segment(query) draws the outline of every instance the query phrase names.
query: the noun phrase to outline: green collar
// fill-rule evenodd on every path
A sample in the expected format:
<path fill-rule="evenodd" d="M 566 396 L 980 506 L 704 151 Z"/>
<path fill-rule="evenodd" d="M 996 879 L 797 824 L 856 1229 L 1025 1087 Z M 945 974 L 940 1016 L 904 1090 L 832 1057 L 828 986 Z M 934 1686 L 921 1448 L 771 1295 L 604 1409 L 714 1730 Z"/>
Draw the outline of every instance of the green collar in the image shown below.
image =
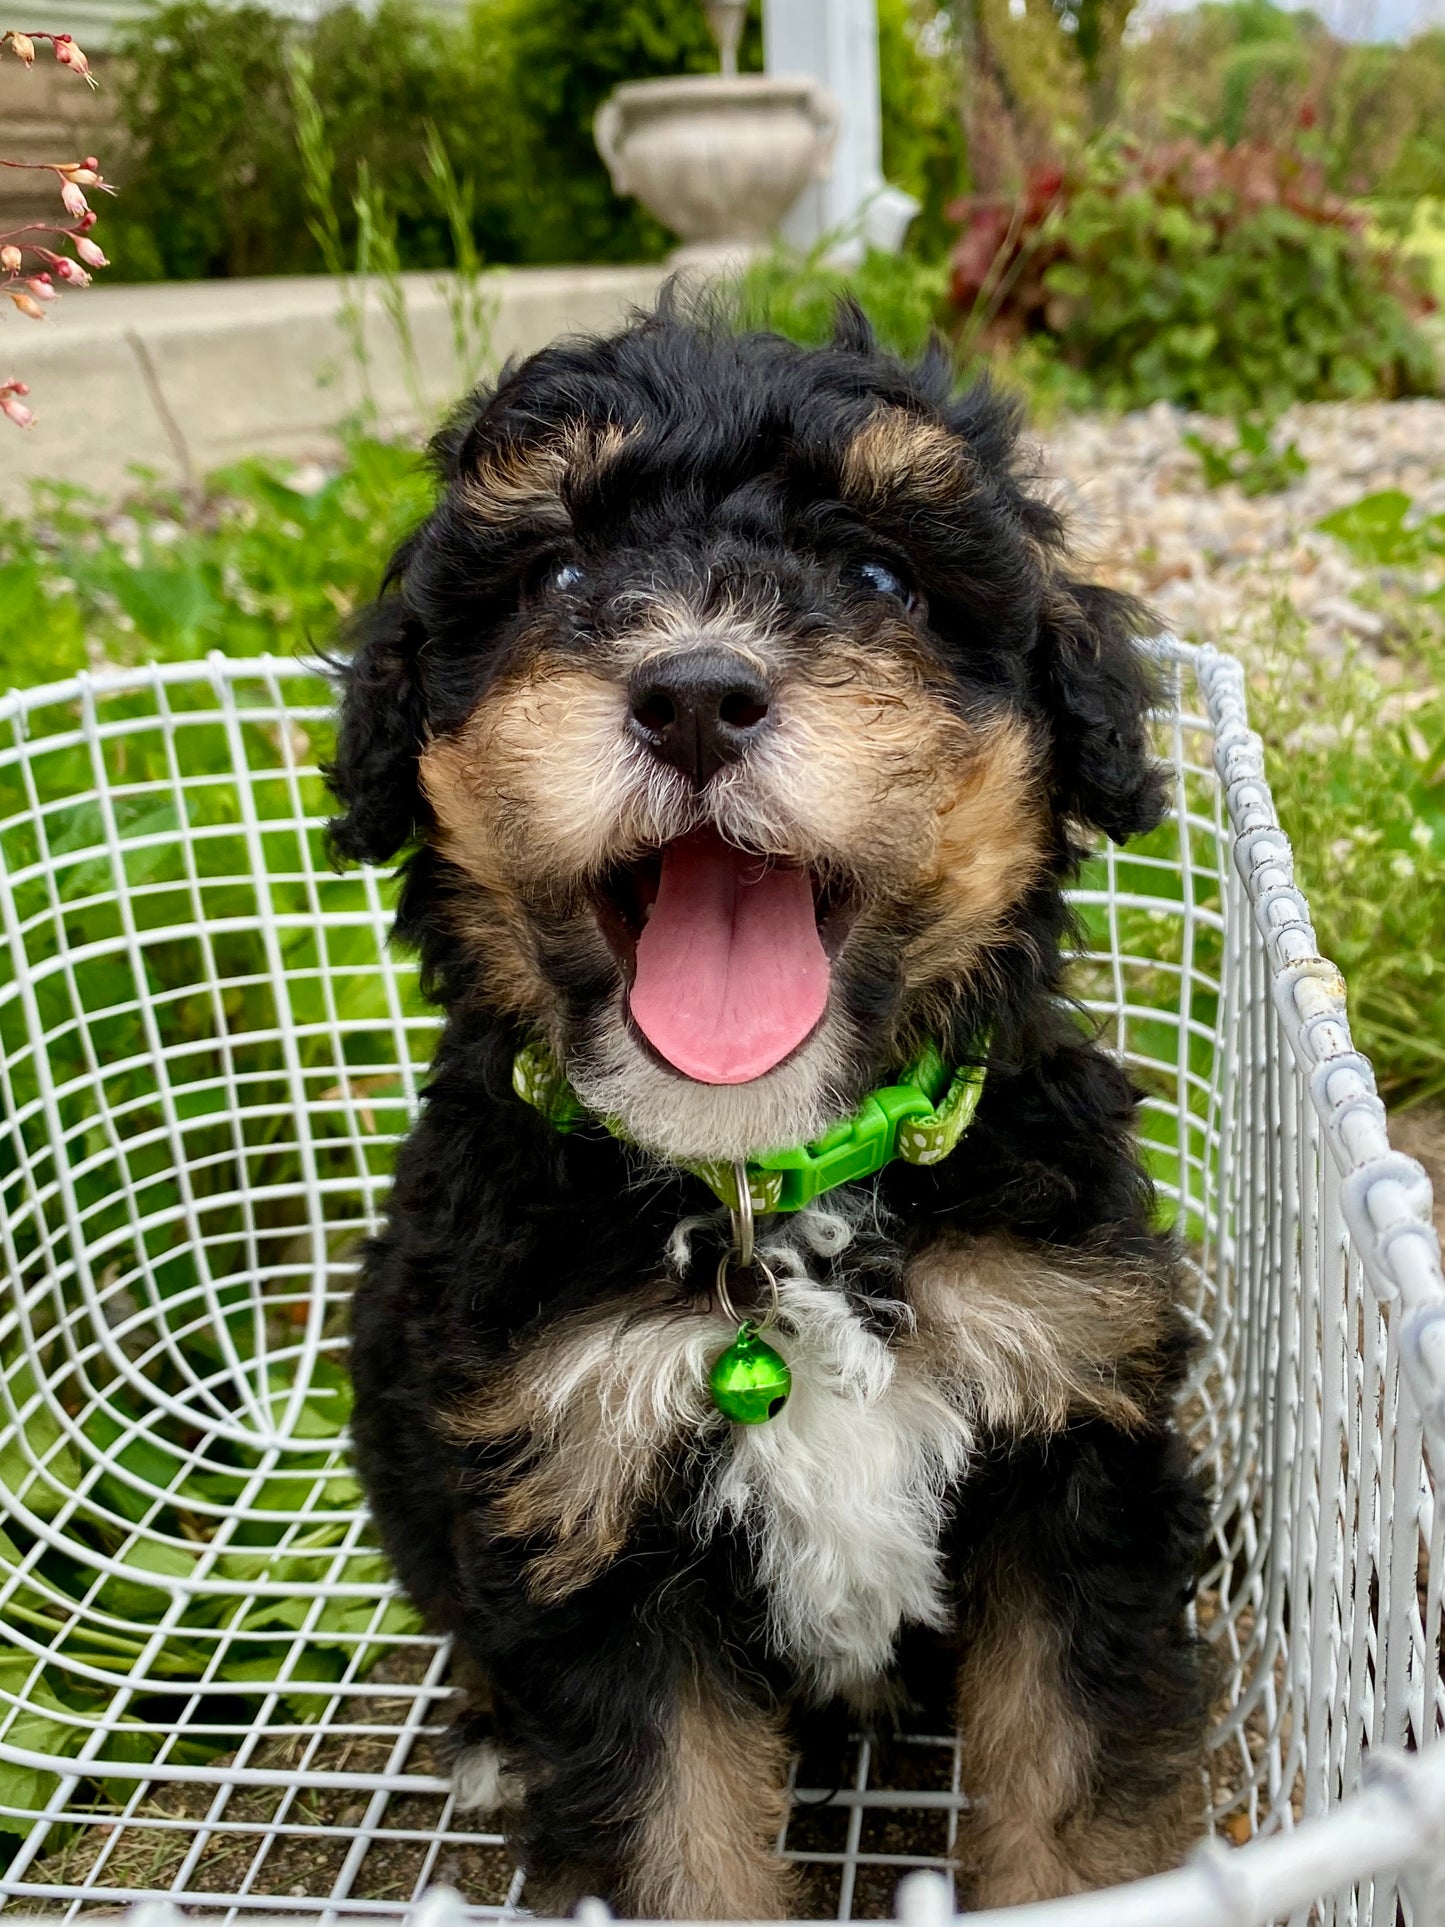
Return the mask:
<path fill-rule="evenodd" d="M 972 1120 L 984 1086 L 985 1066 L 968 1065 L 951 1072 L 937 1049 L 930 1043 L 897 1083 L 875 1088 L 853 1114 L 810 1144 L 757 1156 L 745 1165 L 754 1214 L 792 1213 L 839 1185 L 874 1175 L 896 1159 L 923 1166 L 940 1162 L 952 1152 Z M 547 1046 L 538 1039 L 517 1052 L 513 1068 L 513 1088 L 560 1132 L 570 1132 L 590 1118 Z M 731 1210 L 740 1205 L 734 1166 L 723 1161 L 688 1165 Z M 626 1133 L 614 1119 L 600 1120 L 614 1136 L 627 1142 Z"/>

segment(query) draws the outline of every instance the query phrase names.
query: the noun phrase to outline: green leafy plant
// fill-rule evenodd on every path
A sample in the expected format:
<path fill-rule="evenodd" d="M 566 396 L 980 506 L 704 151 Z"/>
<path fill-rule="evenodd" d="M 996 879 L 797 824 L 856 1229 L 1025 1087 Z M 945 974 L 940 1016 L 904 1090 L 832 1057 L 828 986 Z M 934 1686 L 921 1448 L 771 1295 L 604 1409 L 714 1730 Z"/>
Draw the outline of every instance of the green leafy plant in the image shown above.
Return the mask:
<path fill-rule="evenodd" d="M 1274 141 L 1282 128 L 1296 127 L 1335 192 L 1370 199 L 1390 227 L 1406 226 L 1418 197 L 1445 193 L 1445 31 L 1434 25 L 1402 43 L 1342 39 L 1328 29 L 1317 11 L 1279 7 L 1266 0 L 1210 1 L 1157 19 L 1127 50 L 1124 125 L 1148 145 L 1189 132 L 1206 141 Z"/>
<path fill-rule="evenodd" d="M 1235 423 L 1233 444 L 1217 441 L 1197 432 L 1186 432 L 1181 439 L 1198 456 L 1207 487 L 1216 488 L 1233 483 L 1248 497 L 1281 492 L 1308 473 L 1308 465 L 1293 440 L 1279 446 L 1266 423 L 1245 421 Z"/>
<path fill-rule="evenodd" d="M 341 292 L 338 316 L 361 392 L 361 426 L 374 433 L 381 420 L 373 385 L 372 351 L 367 329 L 368 308 L 375 299 L 394 339 L 414 418 L 427 425 L 438 411 L 430 402 L 410 317 L 394 212 L 385 190 L 373 182 L 368 161 L 360 161 L 351 205 L 357 224 L 354 259 L 349 259 L 337 206 L 337 166 L 314 87 L 314 68 L 309 50 L 296 44 L 287 53 L 288 75 L 309 212 L 308 223 L 328 272 L 337 279 Z M 451 274 L 438 284 L 450 316 L 455 364 L 454 393 L 474 386 L 489 361 L 496 300 L 486 281 L 471 229 L 473 196 L 470 185 L 459 184 L 436 127 L 426 125 L 426 182 L 448 229 L 455 257 Z"/>
<path fill-rule="evenodd" d="M 825 241 L 805 257 L 780 249 L 754 262 L 722 293 L 722 302 L 739 326 L 770 329 L 807 345 L 819 345 L 832 337 L 839 300 L 848 295 L 863 307 L 884 347 L 905 357 L 920 354 L 945 313 L 946 271 L 942 263 L 931 263 L 906 254 L 892 255 L 870 250 L 853 271 L 830 268 L 825 262 L 830 243 Z"/>
<path fill-rule="evenodd" d="M 1402 491 L 1392 490 L 1372 494 L 1326 517 L 1317 526 L 1343 544 L 1362 565 L 1378 568 L 1408 568 L 1432 562 L 1445 563 L 1445 514 L 1416 516 L 1412 499 Z M 1445 605 L 1445 590 L 1432 591 L 1423 600 Z"/>
<path fill-rule="evenodd" d="M 336 473 L 297 475 L 285 464 L 258 459 L 211 477 L 206 503 L 197 515 L 174 495 L 139 496 L 122 516 L 109 515 L 77 490 L 42 490 L 34 517 L 0 520 L 0 681 L 8 687 L 48 681 L 100 662 L 196 659 L 213 647 L 235 654 L 306 655 L 329 643 L 341 618 L 375 588 L 389 548 L 427 510 L 432 487 L 416 452 L 357 438 Z"/>
<path fill-rule="evenodd" d="M 953 258 L 952 299 L 971 325 L 982 315 L 979 346 L 1033 339 L 1086 380 L 1097 400 L 1120 408 L 1162 400 L 1221 416 L 1275 415 L 1294 400 L 1428 392 L 1436 383 L 1435 358 L 1413 319 L 1427 299 L 1396 256 L 1384 254 L 1368 239 L 1365 216 L 1328 191 L 1321 168 L 1294 146 L 1207 146 L 1186 138 L 1150 150 L 1120 142 L 1094 148 L 1071 169 L 1041 170 L 1011 205 L 976 198 L 957 204 L 962 230 Z"/>
<path fill-rule="evenodd" d="M 946 252 L 950 229 L 945 210 L 967 176 L 967 155 L 960 101 L 964 73 L 961 42 L 953 13 L 924 0 L 878 0 L 878 20 L 882 166 L 885 179 L 915 196 L 921 206 L 907 234 L 908 250 L 921 258 L 938 261 Z"/>
<path fill-rule="evenodd" d="M 1408 702 L 1361 656 L 1340 665 L 1310 654 L 1296 612 L 1281 603 L 1263 649 L 1251 660 L 1251 718 L 1266 740 L 1269 772 L 1282 822 L 1294 842 L 1298 880 L 1308 896 L 1322 949 L 1345 972 L 1353 1036 L 1374 1063 L 1387 1100 L 1404 1104 L 1445 1094 L 1445 638 L 1437 622 L 1422 621 L 1411 646 Z"/>
<path fill-rule="evenodd" d="M 298 52 L 308 62 L 316 108 L 332 163 L 334 198 L 327 224 L 348 258 L 355 252 L 359 217 L 353 201 L 363 165 L 387 194 L 404 266 L 445 266 L 455 255 L 455 241 L 429 178 L 428 147 L 433 128 L 458 179 L 470 183 L 469 231 L 478 255 L 491 261 L 514 258 L 513 187 L 517 135 L 497 1 L 465 19 L 444 19 L 405 0 L 384 0 L 374 9 L 335 5 L 302 24 L 247 3 L 233 8 L 203 0 L 171 0 L 134 20 L 117 48 L 132 77 L 120 96 L 131 147 L 115 241 L 116 272 L 129 279 L 190 278 L 312 271 L 327 265 L 309 187 L 298 166 L 298 116 L 287 62 Z"/>

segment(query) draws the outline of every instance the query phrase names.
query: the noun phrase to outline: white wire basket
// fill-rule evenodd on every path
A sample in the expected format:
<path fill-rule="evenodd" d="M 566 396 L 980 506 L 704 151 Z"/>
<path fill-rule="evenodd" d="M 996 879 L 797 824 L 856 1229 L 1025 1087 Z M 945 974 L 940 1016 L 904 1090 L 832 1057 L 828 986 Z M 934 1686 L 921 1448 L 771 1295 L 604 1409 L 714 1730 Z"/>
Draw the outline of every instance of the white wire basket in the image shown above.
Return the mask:
<path fill-rule="evenodd" d="M 437 1756 L 449 1657 L 390 1586 L 347 1463 L 344 1331 L 357 1247 L 384 1209 L 392 1147 L 413 1112 L 436 1030 L 407 958 L 389 952 L 390 885 L 374 872 L 333 873 L 322 845 L 330 690 L 304 666 L 215 656 L 203 664 L 90 674 L 0 701 L 0 1235 L 8 1282 L 0 1351 L 0 1897 L 17 1912 L 64 1916 L 163 1897 L 205 1917 L 398 1917 L 430 1888 L 431 1925 L 517 1912 L 523 1897 L 500 1838 L 456 1811 Z M 1320 957 L 1245 718 L 1239 665 L 1168 641 L 1161 749 L 1174 766 L 1175 817 L 1144 843 L 1095 858 L 1076 897 L 1087 940 L 1077 994 L 1145 1090 L 1145 1147 L 1188 1254 L 1191 1305 L 1204 1345 L 1183 1415 L 1218 1497 L 1211 1566 L 1196 1611 L 1226 1680 L 1211 1743 L 1208 1794 L 1218 1842 L 1189 1870 L 1126 1890 L 1013 1911 L 1014 1927 L 1222 1927 L 1278 1919 L 1421 1926 L 1445 1920 L 1445 1696 L 1440 1647 L 1445 1542 L 1429 1451 L 1445 1429 L 1445 1296 L 1424 1173 L 1391 1151 L 1368 1063 L 1351 1048 L 1339 973 Z M 961 1802 L 959 1740 L 917 1735 L 798 1766 L 798 1798 L 783 1838 L 814 1917 L 887 1918 L 903 1872 L 948 1869 Z M 942 1889 L 914 1889 L 913 1916 L 950 1913 Z"/>

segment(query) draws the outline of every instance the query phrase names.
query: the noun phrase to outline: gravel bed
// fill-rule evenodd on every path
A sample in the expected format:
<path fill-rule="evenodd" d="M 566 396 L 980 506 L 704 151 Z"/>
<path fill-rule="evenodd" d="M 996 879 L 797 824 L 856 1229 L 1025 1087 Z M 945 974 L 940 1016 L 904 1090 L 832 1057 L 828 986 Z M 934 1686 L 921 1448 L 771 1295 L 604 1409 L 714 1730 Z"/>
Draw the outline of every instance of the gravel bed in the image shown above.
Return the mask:
<path fill-rule="evenodd" d="M 1065 419 L 1048 430 L 1040 455 L 1053 496 L 1068 518 L 1076 547 L 1102 578 L 1141 595 L 1181 637 L 1243 646 L 1284 597 L 1303 619 L 1309 649 L 1336 658 L 1352 644 L 1382 658 L 1390 675 L 1390 643 L 1407 603 L 1445 583 L 1442 571 L 1360 569 L 1342 546 L 1315 526 L 1323 517 L 1380 490 L 1400 490 L 1413 498 L 1415 516 L 1445 514 L 1445 400 L 1413 400 L 1393 403 L 1311 404 L 1288 410 L 1273 430 L 1276 447 L 1294 443 L 1308 468 L 1285 491 L 1248 498 L 1236 484 L 1207 488 L 1199 457 L 1182 439 L 1191 432 L 1228 447 L 1236 440 L 1232 426 L 1161 404 L 1120 418 L 1083 416 Z"/>

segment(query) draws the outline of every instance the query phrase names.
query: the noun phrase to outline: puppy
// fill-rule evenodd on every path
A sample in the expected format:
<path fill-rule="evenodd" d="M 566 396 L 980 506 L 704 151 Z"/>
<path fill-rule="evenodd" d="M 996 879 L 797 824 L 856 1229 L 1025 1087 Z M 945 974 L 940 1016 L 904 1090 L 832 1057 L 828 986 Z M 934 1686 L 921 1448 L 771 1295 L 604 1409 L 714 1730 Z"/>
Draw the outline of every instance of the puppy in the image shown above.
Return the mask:
<path fill-rule="evenodd" d="M 1068 573 L 1058 519 L 1019 478 L 1014 410 L 983 387 L 955 399 L 941 354 L 910 370 L 879 352 L 856 311 L 822 350 L 712 325 L 667 304 L 614 338 L 552 345 L 467 403 L 436 443 L 440 504 L 397 553 L 344 672 L 332 834 L 338 853 L 379 865 L 406 849 L 397 926 L 447 1017 L 420 1120 L 400 1151 L 386 1229 L 368 1248 L 353 1317 L 356 1458 L 387 1553 L 431 1627 L 455 1637 L 464 1701 L 451 1737 L 458 1801 L 502 1813 L 537 1911 L 561 1912 L 588 1893 L 641 1917 L 781 1918 L 790 1912 L 790 1870 L 776 1851 L 793 1735 L 818 1708 L 875 1723 L 910 1706 L 948 1706 L 966 1744 L 962 1889 L 979 1907 L 1070 1894 L 1172 1866 L 1200 1828 L 1205 1675 L 1184 1620 L 1208 1517 L 1171 1415 L 1189 1353 L 1172 1256 L 1132 1136 L 1135 1093 L 1061 997 L 1064 895 L 1090 828 L 1121 840 L 1161 819 L 1165 786 L 1148 753 L 1141 611 Z"/>

